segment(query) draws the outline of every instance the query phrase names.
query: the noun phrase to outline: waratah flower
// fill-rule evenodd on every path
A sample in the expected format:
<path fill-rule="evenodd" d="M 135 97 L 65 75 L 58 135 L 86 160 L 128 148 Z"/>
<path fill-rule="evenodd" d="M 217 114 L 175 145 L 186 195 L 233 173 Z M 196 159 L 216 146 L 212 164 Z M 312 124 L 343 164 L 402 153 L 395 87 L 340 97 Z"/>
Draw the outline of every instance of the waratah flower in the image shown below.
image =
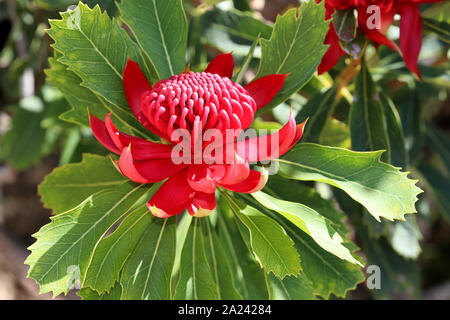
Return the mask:
<path fill-rule="evenodd" d="M 361 32 L 376 45 L 385 45 L 402 54 L 403 58 L 408 69 L 420 78 L 420 74 L 417 63 L 422 43 L 422 20 L 420 14 L 419 4 L 438 2 L 443 0 L 325 0 L 326 12 L 326 19 L 329 19 L 335 10 L 342 10 L 352 8 L 356 9 L 358 13 L 358 30 Z M 330 22 L 330 28 L 324 43 L 331 45 L 323 58 L 318 70 L 321 73 L 328 71 L 338 62 L 339 58 L 345 54 L 340 45 L 338 36 L 333 26 Z M 400 36 L 399 41 L 400 47 L 394 42 L 386 37 L 386 32 L 391 25 L 396 14 L 400 15 Z M 380 12 L 380 19 L 378 28 L 368 27 L 368 19 L 374 12 L 367 12 L 367 8 L 373 5 L 379 6 Z"/>
<path fill-rule="evenodd" d="M 191 216 L 208 216 L 216 206 L 215 191 L 218 186 L 235 192 L 252 193 L 262 189 L 267 181 L 267 173 L 250 169 L 249 164 L 253 162 L 268 160 L 278 157 L 294 146 L 302 136 L 304 123 L 297 125 L 291 113 L 288 123 L 276 133 L 244 140 L 234 137 L 230 140 L 226 134 L 230 130 L 240 132 L 248 128 L 252 122 L 256 111 L 268 104 L 283 85 L 286 75 L 275 74 L 262 77 L 243 87 L 231 80 L 234 64 L 232 54 L 221 54 L 212 61 L 203 73 L 187 71 L 158 82 L 152 87 L 136 63 L 128 59 L 123 75 L 124 90 L 129 105 L 133 113 L 143 126 L 153 133 L 161 137 L 164 143 L 153 142 L 118 131 L 108 114 L 104 122 L 90 114 L 90 124 L 95 137 L 103 146 L 120 156 L 118 166 L 123 175 L 138 183 L 153 183 L 166 180 L 148 202 L 147 206 L 155 216 L 164 218 L 179 214 L 186 208 Z M 189 133 L 192 138 L 190 144 L 195 145 L 197 137 L 204 140 L 210 128 L 221 134 L 201 147 L 204 152 L 214 141 L 220 145 L 219 151 L 210 153 L 222 161 L 210 162 L 208 157 L 196 157 L 193 151 L 189 156 L 190 162 L 179 162 L 174 149 L 178 147 L 181 136 L 174 133 L 181 131 Z M 266 152 L 260 152 L 264 147 Z"/>

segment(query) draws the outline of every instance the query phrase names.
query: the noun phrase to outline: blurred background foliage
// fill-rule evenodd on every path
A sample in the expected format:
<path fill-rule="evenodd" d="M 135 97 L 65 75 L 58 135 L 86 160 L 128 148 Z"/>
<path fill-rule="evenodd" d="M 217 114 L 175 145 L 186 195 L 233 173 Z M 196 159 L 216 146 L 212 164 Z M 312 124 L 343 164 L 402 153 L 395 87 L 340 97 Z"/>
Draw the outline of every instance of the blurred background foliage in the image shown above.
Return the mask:
<path fill-rule="evenodd" d="M 425 31 L 419 65 L 424 81 L 418 81 L 406 68 L 400 55 L 388 48 L 368 46 L 366 54 L 367 66 L 380 94 L 385 116 L 384 120 L 392 148 L 390 159 L 392 164 L 411 172 L 425 191 L 420 197 L 417 215 L 409 216 L 406 223 L 376 222 L 369 214 L 361 215 L 362 207 L 349 204 L 344 195 L 334 192 L 341 208 L 348 215 L 355 242 L 364 249 L 368 264 L 378 264 L 385 271 L 382 281 L 386 285 L 380 290 L 368 290 L 363 282 L 348 298 L 450 298 L 450 103 L 449 44 L 450 2 L 446 2 L 436 5 L 422 7 Z M 69 94 L 51 76 L 48 59 L 54 55 L 49 37 L 45 32 L 49 19 L 59 18 L 58 12 L 77 2 L 68 0 L 0 0 L 0 137 L 1 141 L 0 170 L 0 248 L 7 248 L 0 251 L 0 298 L 37 298 L 37 288 L 25 278 L 25 267 L 21 258 L 26 256 L 25 248 L 32 242 L 31 235 L 47 222 L 49 214 L 40 204 L 36 189 L 43 176 L 59 165 L 80 161 L 83 152 L 105 154 L 105 150 L 92 137 L 91 130 L 60 119 L 60 115 L 70 109 L 70 103 L 64 98 Z M 293 0 L 226 0 L 184 0 L 189 23 L 187 59 L 194 71 L 203 69 L 218 52 L 233 52 L 238 68 L 237 76 L 245 82 L 251 80 L 256 72 L 261 54 L 257 39 L 270 37 L 275 16 L 300 3 Z M 286 102 L 261 115 L 254 123 L 255 128 L 275 128 L 286 121 L 291 107 L 297 115 L 297 122 L 313 116 L 321 128 L 313 127 L 306 133 L 302 140 L 348 148 L 352 146 L 351 135 L 348 124 L 349 112 L 356 90 L 355 74 L 351 75 L 344 87 L 338 87 L 352 62 L 347 56 L 328 74 L 317 76 Z M 90 8 L 97 4 L 111 16 L 115 16 L 117 9 L 114 0 L 87 0 Z M 320 184 L 315 186 L 324 198 L 332 197 L 330 189 Z M 394 25 L 390 30 L 389 38 L 398 39 L 398 28 Z"/>

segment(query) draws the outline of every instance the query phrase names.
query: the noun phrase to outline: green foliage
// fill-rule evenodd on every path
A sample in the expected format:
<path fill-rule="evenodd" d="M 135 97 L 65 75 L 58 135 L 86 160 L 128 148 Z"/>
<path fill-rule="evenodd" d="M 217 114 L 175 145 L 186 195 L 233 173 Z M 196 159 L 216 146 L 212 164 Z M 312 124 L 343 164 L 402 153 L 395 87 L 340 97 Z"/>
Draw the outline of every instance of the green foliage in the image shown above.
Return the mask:
<path fill-rule="evenodd" d="M 132 1 L 122 1 L 119 7 L 121 18 L 130 28 L 138 43 L 142 48 L 147 56 L 151 60 L 158 75 L 155 80 L 166 79 L 172 75 L 180 73 L 186 67 L 185 60 L 187 33 L 187 23 L 181 0 L 175 0 L 167 2 L 163 2 L 155 0 L 146 2 Z"/>
<path fill-rule="evenodd" d="M 52 209 L 54 214 L 63 212 L 73 208 L 91 195 L 107 189 L 116 187 L 126 182 L 126 178 L 117 171 L 110 158 L 87 154 L 85 154 L 81 163 L 71 164 L 55 169 L 39 186 L 39 193 L 44 206 Z"/>
<path fill-rule="evenodd" d="M 306 84 L 310 80 L 317 68 L 326 49 L 326 45 L 323 45 L 324 39 L 328 29 L 328 24 L 324 19 L 325 12 L 323 4 L 317 5 L 314 1 L 310 1 L 303 4 L 300 9 L 290 9 L 283 15 L 278 17 L 270 39 L 261 39 L 261 48 L 262 52 L 261 59 L 256 78 L 271 74 L 289 74 L 286 79 L 283 87 L 269 104 L 263 109 L 266 111 L 284 101 Z M 305 41 L 306 36 L 309 40 Z"/>
<path fill-rule="evenodd" d="M 280 174 L 286 178 L 307 181 L 320 181 L 342 189 L 354 199 L 364 205 L 371 214 L 378 220 L 383 217 L 391 221 L 395 219 L 404 220 L 404 214 L 416 212 L 414 205 L 421 190 L 415 186 L 415 181 L 407 178 L 407 173 L 380 161 L 382 152 L 356 152 L 338 148 L 327 147 L 308 143 L 304 143 L 299 145 L 279 160 Z"/>
<path fill-rule="evenodd" d="M 446 134 L 428 122 L 434 115 L 424 103 L 430 96 L 446 96 L 440 89 L 423 93 L 429 88 L 450 87 L 441 66 L 428 67 L 424 72 L 425 84 L 420 84 L 395 63 L 399 57 L 368 49 L 361 52 L 361 69 L 341 63 L 328 75 L 313 76 L 327 48 L 324 42 L 330 21 L 325 21 L 324 3 L 304 2 L 299 9 L 289 9 L 272 24 L 262 20 L 252 13 L 247 1 L 233 1 L 235 8 L 228 10 L 211 0 L 208 6 L 195 7 L 181 1 L 124 1 L 120 3 L 89 1 L 61 14 L 61 19 L 51 20 L 48 33 L 54 41 L 54 52 L 45 71 L 49 83 L 61 92 L 71 109 L 67 110 L 61 97 L 53 106 L 42 96 L 45 108 L 37 112 L 18 107 L 10 130 L 3 139 L 2 157 L 19 169 L 29 166 L 51 150 L 51 133 L 65 141 L 60 162 L 69 163 L 86 133 L 73 125 L 89 126 L 87 109 L 102 119 L 109 112 L 119 130 L 148 139 L 154 138 L 131 113 L 123 90 L 122 75 L 128 57 L 138 63 L 151 84 L 183 71 L 189 62 L 192 70 L 202 70 L 214 51 L 233 52 L 237 62 L 234 80 L 243 84 L 256 73 L 255 79 L 270 74 L 289 74 L 283 87 L 262 113 L 280 105 L 286 112 L 292 104 L 298 123 L 308 119 L 301 142 L 273 164 L 280 166 L 277 175 L 270 176 L 265 189 L 251 195 L 232 193 L 220 188 L 216 195 L 218 208 L 207 218 L 198 218 L 182 213 L 181 218 L 160 219 L 152 216 L 145 204 L 162 184 L 140 185 L 130 182 L 117 168 L 115 157 L 84 154 L 81 162 L 66 164 L 50 173 L 38 188 L 43 205 L 53 211 L 52 221 L 33 236 L 37 239 L 26 262 L 30 267 L 29 276 L 39 284 L 41 292 L 67 293 L 77 279 L 81 287 L 77 294 L 84 299 L 100 300 L 121 299 L 309 299 L 344 297 L 366 279 L 361 266 L 375 264 L 381 267 L 382 290 L 370 292 L 376 298 L 402 297 L 402 292 L 409 292 L 411 297 L 420 297 L 419 272 L 416 261 L 422 249 L 417 221 L 415 206 L 420 189 L 404 170 L 410 170 L 435 199 L 441 213 L 449 221 L 448 182 L 450 150 Z M 352 11 L 336 11 L 333 23 L 342 42 L 360 41 Z M 445 25 L 449 22 L 438 13 L 429 10 L 423 26 L 446 42 Z M 280 128 L 269 113 L 256 118 L 252 126 L 257 129 Z M 63 8 L 73 1 L 37 1 L 44 9 Z M 424 158 L 424 143 L 431 147 L 432 156 Z M 392 83 L 400 83 L 398 92 L 392 89 Z"/>

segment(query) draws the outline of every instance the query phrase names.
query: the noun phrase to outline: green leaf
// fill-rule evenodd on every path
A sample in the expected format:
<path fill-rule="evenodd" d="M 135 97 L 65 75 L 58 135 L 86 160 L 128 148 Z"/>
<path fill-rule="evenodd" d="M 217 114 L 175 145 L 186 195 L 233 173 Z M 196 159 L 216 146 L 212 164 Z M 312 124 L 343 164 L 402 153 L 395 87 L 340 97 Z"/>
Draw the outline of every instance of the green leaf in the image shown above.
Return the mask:
<path fill-rule="evenodd" d="M 345 10 L 336 10 L 332 16 L 332 22 L 336 31 L 336 33 L 341 41 L 349 42 L 355 39 L 357 30 L 357 23 L 354 14 L 353 8 Z"/>
<path fill-rule="evenodd" d="M 424 134 L 424 125 L 422 111 L 422 104 L 420 100 L 419 90 L 416 88 L 411 88 L 405 92 L 400 110 L 401 121 L 403 125 L 403 130 L 405 139 L 405 143 L 408 154 L 408 164 L 413 165 L 417 165 L 421 158 L 423 152 Z"/>
<path fill-rule="evenodd" d="M 422 19 L 424 30 L 432 32 L 436 34 L 441 40 L 447 44 L 450 44 L 450 23 L 443 21 L 438 21 L 424 17 Z"/>
<path fill-rule="evenodd" d="M 318 66 L 327 47 L 323 43 L 328 30 L 329 22 L 325 21 L 324 17 L 325 13 L 323 3 L 317 4 L 313 1 L 303 3 L 300 9 L 290 9 L 283 16 L 278 16 L 270 40 L 261 39 L 261 46 L 262 54 L 260 63 L 256 78 L 271 74 L 290 74 L 285 80 L 283 88 L 279 91 L 272 101 L 266 106 L 265 110 L 272 108 L 284 101 L 297 91 L 307 82 L 311 79 Z"/>
<path fill-rule="evenodd" d="M 108 292 L 119 279 L 119 274 L 125 263 L 128 257 L 136 245 L 151 222 L 151 218 L 149 210 L 144 204 L 129 214 L 114 232 L 100 241 L 95 249 L 92 261 L 86 273 L 84 285 L 93 289 L 100 293 Z"/>
<path fill-rule="evenodd" d="M 130 111 L 129 109 L 125 109 L 109 102 L 82 85 L 82 80 L 64 64 L 56 59 L 62 55 L 56 52 L 55 58 L 50 58 L 49 61 L 51 67 L 45 70 L 48 81 L 62 92 L 64 96 L 71 106 L 71 110 L 65 112 L 60 115 L 60 119 L 83 126 L 89 127 L 88 108 L 92 114 L 102 119 L 109 113 L 112 112 L 112 119 L 120 131 L 138 134 L 145 137 L 151 135 L 138 121 Z"/>
<path fill-rule="evenodd" d="M 332 222 L 335 230 L 344 235 L 348 234 L 349 230 L 343 220 L 346 217 L 345 214 L 337 210 L 333 201 L 322 198 L 318 192 L 314 188 L 305 186 L 305 185 L 296 181 L 289 180 L 277 175 L 271 175 L 264 190 L 285 200 L 301 203 L 313 209 Z"/>
<path fill-rule="evenodd" d="M 257 260 L 267 273 L 272 272 L 276 276 L 282 279 L 290 275 L 297 276 L 300 272 L 301 268 L 300 263 L 300 258 L 298 253 L 293 246 L 293 242 L 280 225 L 272 219 L 264 215 L 254 208 L 240 201 L 234 199 L 230 196 L 226 194 L 226 198 L 231 209 L 240 222 L 248 229 L 249 235 L 249 244 Z"/>
<path fill-rule="evenodd" d="M 71 288 L 73 274 L 69 271 L 78 270 L 79 281 L 83 283 L 88 268 L 92 260 L 93 253 L 100 240 L 112 226 L 133 209 L 138 203 L 147 189 L 142 185 L 126 183 L 116 188 L 107 190 L 95 194 L 73 209 L 51 218 L 51 222 L 43 227 L 39 232 L 33 235 L 38 240 L 28 249 L 32 252 L 25 262 L 30 266 L 28 276 L 33 279 L 39 284 L 41 294 L 52 291 L 54 296 L 63 292 L 67 293 Z"/>
<path fill-rule="evenodd" d="M 182 72 L 185 68 L 185 61 L 187 37 L 187 22 L 183 7 L 181 0 L 163 1 L 151 0 L 146 2 L 138 1 L 122 1 L 119 7 L 121 18 L 129 27 L 139 44 L 150 59 L 156 69 L 159 76 L 158 79 L 167 79 L 171 76 Z"/>
<path fill-rule="evenodd" d="M 357 284 L 365 280 L 360 266 L 341 259 L 321 248 L 313 239 L 283 217 L 275 214 L 260 205 L 253 198 L 249 197 L 245 199 L 269 216 L 276 220 L 286 231 L 290 237 L 294 240 L 296 249 L 300 252 L 302 257 L 301 264 L 304 275 L 311 281 L 314 289 L 314 294 L 319 295 L 327 299 L 333 294 L 339 297 L 344 297 L 348 291 L 356 288 Z M 345 245 L 350 249 L 352 254 L 359 248 L 350 242 Z"/>
<path fill-rule="evenodd" d="M 76 0 L 35 0 L 35 5 L 36 5 L 47 10 L 53 10 L 64 9 L 68 7 L 70 5 L 76 4 Z"/>
<path fill-rule="evenodd" d="M 371 238 L 367 229 L 364 225 L 361 219 L 363 216 L 362 207 L 358 205 L 355 206 L 354 202 L 341 190 L 335 189 L 333 193 L 336 197 L 341 208 L 346 212 L 355 228 L 358 235 L 362 241 L 362 245 L 367 261 L 368 266 L 372 265 L 379 268 L 379 270 L 375 269 L 375 272 L 379 271 L 380 281 L 380 288 L 371 290 L 371 292 L 376 298 L 380 299 L 419 298 L 420 276 L 417 263 L 412 260 L 407 260 L 395 252 L 389 244 L 385 237 L 381 237 L 378 239 Z M 367 283 L 372 283 L 371 279 L 367 279 Z M 406 222 L 400 222 L 401 225 Z M 376 277 L 375 273 L 371 275 Z"/>
<path fill-rule="evenodd" d="M 421 176 L 420 181 L 425 184 L 425 189 L 433 195 L 436 200 L 437 204 L 440 206 L 443 217 L 448 221 L 450 221 L 450 179 L 439 171 L 434 168 L 430 165 L 422 163 L 417 168 L 418 172 L 414 172 Z"/>
<path fill-rule="evenodd" d="M 318 143 L 321 138 L 323 132 L 327 122 L 330 119 L 336 97 L 336 88 L 335 86 L 323 92 L 320 92 L 314 95 L 299 112 L 296 117 L 296 122 L 299 123 L 308 119 L 302 138 L 302 141 L 307 142 L 313 142 Z"/>
<path fill-rule="evenodd" d="M 53 209 L 53 214 L 60 213 L 71 209 L 93 194 L 104 190 L 116 187 L 128 181 L 114 166 L 110 158 L 89 154 L 84 154 L 81 163 L 70 164 L 57 168 L 50 174 L 46 176 L 43 182 L 39 185 L 38 189 L 41 199 L 45 207 Z"/>
<path fill-rule="evenodd" d="M 267 275 L 267 281 L 269 285 L 270 291 L 270 300 L 312 300 L 316 299 L 312 285 L 312 283 L 307 279 L 302 272 L 298 277 L 289 276 L 281 280 L 278 278 L 271 274 Z"/>
<path fill-rule="evenodd" d="M 260 38 L 258 37 L 252 44 L 248 53 L 241 65 L 240 69 L 239 70 L 233 77 L 233 81 L 237 83 L 242 83 L 243 78 L 246 71 L 247 71 L 251 61 L 254 56 L 254 53 L 257 46 Z"/>
<path fill-rule="evenodd" d="M 390 163 L 396 167 L 400 167 L 406 170 L 407 160 L 407 156 L 401 121 L 397 110 L 391 99 L 382 92 L 381 91 L 380 96 L 381 100 L 384 111 L 386 122 L 386 126 L 389 142 Z"/>
<path fill-rule="evenodd" d="M 371 152 L 357 152 L 339 148 L 329 147 L 306 143 L 302 143 L 295 147 L 279 160 L 279 174 L 289 179 L 309 181 L 321 181 L 342 189 L 356 201 L 360 203 L 378 220 L 383 217 L 391 221 L 395 219 L 404 220 L 404 215 L 408 213 L 416 213 L 415 204 L 418 195 L 422 191 L 414 184 L 418 181 L 407 178 L 408 173 L 402 172 L 397 168 L 380 161 L 381 151 Z"/>
<path fill-rule="evenodd" d="M 425 128 L 426 141 L 430 146 L 440 157 L 445 164 L 448 172 L 450 173 L 450 141 L 448 135 L 442 131 L 431 124 L 427 124 Z"/>
<path fill-rule="evenodd" d="M 329 220 L 322 216 L 318 212 L 311 208 L 302 204 L 278 199 L 260 191 L 252 194 L 252 196 L 264 206 L 279 213 L 307 234 L 312 237 L 317 244 L 327 251 L 342 259 L 355 264 L 360 264 L 360 262 L 353 257 L 348 249 L 343 244 L 343 238 L 336 231 Z"/>
<path fill-rule="evenodd" d="M 2 139 L 2 143 L 1 158 L 5 160 L 18 170 L 26 169 L 31 165 L 39 161 L 41 157 L 42 151 L 45 141 L 45 131 L 41 126 L 41 122 L 43 118 L 43 112 L 32 112 L 16 106 L 17 111 L 12 120 L 11 128 Z"/>
<path fill-rule="evenodd" d="M 61 13 L 62 20 L 49 20 L 51 27 L 47 32 L 55 41 L 53 47 L 63 55 L 57 60 L 68 66 L 69 70 L 74 72 L 82 81 L 82 86 L 87 87 L 103 100 L 110 106 L 122 111 L 122 118 L 127 113 L 130 119 L 134 118 L 129 111 L 128 104 L 124 93 L 122 81 L 122 74 L 128 58 L 139 63 L 147 77 L 153 73 L 147 65 L 139 48 L 115 20 L 111 20 L 106 13 L 102 13 L 98 6 L 91 10 L 88 6 L 81 3 L 74 10 Z M 140 127 L 139 123 L 135 120 L 128 124 L 132 127 Z M 88 108 L 85 104 L 84 109 Z"/>
<path fill-rule="evenodd" d="M 201 299 L 212 300 L 219 299 L 217 283 L 215 282 L 212 271 L 208 262 L 205 251 L 204 238 L 199 218 L 194 218 L 189 229 L 182 252 L 180 270 L 180 276 L 176 288 L 174 298 L 178 300 L 183 299 L 189 300 L 196 299 L 194 300 Z"/>
<path fill-rule="evenodd" d="M 227 255 L 235 276 L 235 284 L 244 299 L 257 300 L 268 300 L 268 295 L 264 271 L 255 260 L 254 256 L 243 241 L 237 229 L 236 220 L 232 212 L 228 212 L 229 205 L 220 197 L 217 209 L 219 214 L 218 217 L 218 236 L 222 244 Z M 228 213 L 228 217 L 224 216 Z"/>
<path fill-rule="evenodd" d="M 242 296 L 238 292 L 234 284 L 234 278 L 232 269 L 229 261 L 229 257 L 223 247 L 217 233 L 213 231 L 210 221 L 211 217 L 207 219 L 202 219 L 201 222 L 204 232 L 205 250 L 209 265 L 212 271 L 217 288 L 218 299 L 223 300 L 231 300 L 242 299 Z"/>
<path fill-rule="evenodd" d="M 419 241 L 422 239 L 422 235 L 420 231 L 416 221 L 415 216 L 407 216 L 405 221 L 399 221 L 395 222 L 392 228 L 390 236 L 389 241 L 392 247 L 398 254 L 407 259 L 417 259 L 420 253 L 421 253 L 421 249 Z"/>
<path fill-rule="evenodd" d="M 81 297 L 84 300 L 120 300 L 122 289 L 120 285 L 121 284 L 116 283 L 110 291 L 111 292 L 107 293 L 100 294 L 94 290 L 88 287 L 81 288 L 77 293 L 77 295 Z"/>
<path fill-rule="evenodd" d="M 143 232 L 135 248 L 131 253 L 123 269 L 120 282 L 123 288 L 121 299 L 152 299 L 159 300 L 172 298 L 171 283 L 171 275 L 175 257 L 176 239 L 176 217 L 168 219 L 153 218 L 150 223 Z"/>
<path fill-rule="evenodd" d="M 321 136 L 319 140 L 319 144 L 349 149 L 351 148 L 351 141 L 350 134 L 348 126 L 344 123 L 338 120 L 331 118 L 325 125 L 322 132 Z"/>
<path fill-rule="evenodd" d="M 202 17 L 202 23 L 205 30 L 209 28 L 217 29 L 225 32 L 232 37 L 236 37 L 247 40 L 252 42 L 257 39 L 259 34 L 263 38 L 268 39 L 272 32 L 272 26 L 266 24 L 254 17 L 254 15 L 250 12 L 244 12 L 232 9 L 225 11 L 218 8 L 215 8 L 206 12 Z"/>
<path fill-rule="evenodd" d="M 361 70 L 356 78 L 355 99 L 350 111 L 349 118 L 349 123 L 352 145 L 352 149 L 358 151 L 367 151 L 384 150 L 388 151 L 381 157 L 385 161 L 389 163 L 390 149 L 383 109 L 378 92 L 365 63 L 363 61 Z"/>

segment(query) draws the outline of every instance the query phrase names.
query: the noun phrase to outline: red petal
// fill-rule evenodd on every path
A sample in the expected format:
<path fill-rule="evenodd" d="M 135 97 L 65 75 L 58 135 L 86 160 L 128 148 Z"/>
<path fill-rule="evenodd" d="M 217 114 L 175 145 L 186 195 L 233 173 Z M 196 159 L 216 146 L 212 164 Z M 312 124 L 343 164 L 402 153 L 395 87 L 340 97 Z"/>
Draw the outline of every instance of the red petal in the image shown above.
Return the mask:
<path fill-rule="evenodd" d="M 400 8 L 400 12 L 401 17 L 400 22 L 400 46 L 404 59 L 405 63 L 409 70 L 421 78 L 417 63 L 422 43 L 422 23 L 419 6 L 415 4 L 403 3 Z"/>
<path fill-rule="evenodd" d="M 154 215 L 161 218 L 166 218 L 181 213 L 191 202 L 194 195 L 194 190 L 191 189 L 187 182 L 186 176 L 187 170 L 183 170 L 168 179 L 159 189 L 148 202 L 147 206 Z"/>
<path fill-rule="evenodd" d="M 291 147 L 294 140 L 298 135 L 297 128 L 295 124 L 295 119 L 291 112 L 288 122 L 276 133 L 269 135 L 252 138 L 246 140 L 242 140 L 234 142 L 235 148 L 235 152 L 243 159 L 245 159 L 250 162 L 262 161 L 276 158 L 287 152 Z M 228 151 L 226 147 L 224 151 Z M 225 158 L 226 163 L 228 162 Z"/>
<path fill-rule="evenodd" d="M 250 173 L 247 179 L 237 184 L 233 185 L 226 185 L 218 184 L 222 187 L 235 192 L 244 193 L 251 193 L 256 192 L 262 189 L 265 185 L 267 181 L 268 177 L 266 171 L 261 172 L 254 170 L 250 169 Z"/>
<path fill-rule="evenodd" d="M 128 60 L 123 73 L 123 84 L 126 97 L 129 105 L 129 106 L 137 118 L 141 111 L 141 104 L 140 99 L 143 93 L 152 89 L 152 87 L 141 70 L 138 64 L 133 61 L 129 59 Z"/>
<path fill-rule="evenodd" d="M 119 138 L 123 146 L 127 146 L 131 143 L 132 147 L 131 149 L 134 161 L 135 160 L 160 159 L 171 159 L 173 146 L 171 145 L 152 142 L 138 137 L 131 136 L 121 132 L 117 132 L 119 133 Z"/>
<path fill-rule="evenodd" d="M 128 60 L 124 70 L 123 77 L 123 84 L 126 97 L 129 105 L 132 111 L 135 116 L 143 126 L 153 133 L 166 139 L 168 138 L 148 121 L 145 116 L 142 112 L 141 107 L 141 97 L 146 91 L 150 91 L 152 87 L 141 70 L 138 64 L 133 61 L 129 59 Z"/>
<path fill-rule="evenodd" d="M 236 154 L 234 163 L 226 166 L 226 173 L 224 177 L 220 180 L 220 183 L 227 185 L 232 185 L 243 181 L 249 176 L 250 170 L 249 166 L 248 161 L 245 161 Z"/>
<path fill-rule="evenodd" d="M 123 145 L 119 137 L 119 132 L 113 123 L 110 116 L 111 116 L 111 112 L 107 114 L 107 115 L 105 118 L 105 125 L 108 132 L 112 141 L 116 145 L 119 150 L 122 150 L 125 145 Z"/>
<path fill-rule="evenodd" d="M 244 87 L 256 102 L 256 108 L 257 110 L 263 107 L 268 104 L 282 87 L 287 74 L 271 74 L 273 75 L 268 75 L 255 80 L 248 84 Z"/>
<path fill-rule="evenodd" d="M 134 161 L 132 154 L 132 145 L 123 149 L 119 162 L 119 166 L 123 174 L 132 180 L 139 183 L 152 183 L 161 181 L 175 174 L 187 166 L 183 164 L 178 165 L 173 163 L 170 159 L 153 159 L 141 161 Z"/>
<path fill-rule="evenodd" d="M 231 53 L 223 53 L 225 54 L 220 54 L 215 57 L 209 64 L 205 71 L 213 74 L 217 74 L 223 77 L 227 77 L 231 79 L 233 73 L 234 65 L 234 60 Z"/>
<path fill-rule="evenodd" d="M 395 51 L 399 51 L 399 49 L 395 42 L 386 37 L 383 33 L 387 32 L 387 30 L 392 23 L 395 13 L 394 9 L 390 11 L 381 14 L 381 30 L 375 29 L 367 29 L 367 22 L 368 16 L 366 11 L 366 7 L 359 7 L 358 10 L 358 22 L 359 28 L 369 39 L 377 44 L 381 44 L 389 47 Z"/>
<path fill-rule="evenodd" d="M 132 156 L 131 151 L 131 146 L 129 146 L 125 148 L 124 147 L 122 153 L 119 160 L 119 167 L 123 175 L 127 177 L 133 181 L 139 183 L 152 183 L 149 181 L 141 175 L 140 174 L 136 169 L 134 165 Z"/>
<path fill-rule="evenodd" d="M 196 192 L 193 198 L 191 204 L 187 208 L 190 215 L 197 217 L 203 217 L 208 216 L 212 213 L 216 206 L 216 202 L 215 193 L 209 193 Z"/>
<path fill-rule="evenodd" d="M 292 142 L 288 148 L 289 151 L 301 138 L 304 132 L 304 127 L 308 119 L 302 123 L 296 126 L 296 131 L 295 136 Z"/>
<path fill-rule="evenodd" d="M 220 180 L 225 174 L 225 167 L 222 165 L 195 165 L 189 167 L 187 175 L 188 182 L 192 189 L 199 192 L 208 193 L 214 193 L 216 188 L 216 182 Z"/>
<path fill-rule="evenodd" d="M 89 112 L 89 119 L 90 125 L 94 135 L 99 142 L 105 147 L 109 150 L 117 154 L 120 154 L 121 152 L 117 146 L 115 144 L 111 138 L 107 129 L 104 122 L 94 116 Z"/>
<path fill-rule="evenodd" d="M 324 44 L 328 44 L 330 45 L 328 49 L 322 58 L 321 62 L 318 68 L 318 73 L 321 74 L 330 70 L 334 67 L 339 60 L 341 56 L 345 56 L 347 54 L 342 49 L 339 42 L 339 38 L 332 23 L 330 23 L 329 29 L 325 38 Z"/>

